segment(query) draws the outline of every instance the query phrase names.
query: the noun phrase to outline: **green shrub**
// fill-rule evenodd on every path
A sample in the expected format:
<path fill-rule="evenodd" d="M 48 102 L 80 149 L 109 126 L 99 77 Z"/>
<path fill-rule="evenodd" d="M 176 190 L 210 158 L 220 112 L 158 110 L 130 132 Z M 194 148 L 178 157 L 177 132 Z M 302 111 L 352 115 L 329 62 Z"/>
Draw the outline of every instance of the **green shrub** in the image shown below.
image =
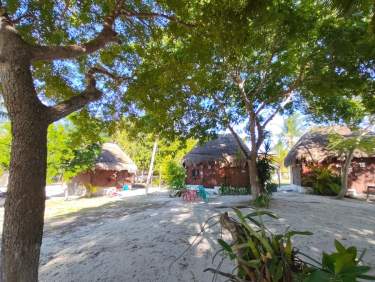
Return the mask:
<path fill-rule="evenodd" d="M 252 201 L 253 205 L 258 208 L 269 208 L 272 195 L 272 193 L 267 193 L 267 192 L 260 195 Z"/>
<path fill-rule="evenodd" d="M 277 192 L 278 184 L 274 183 L 267 183 L 265 187 L 267 191 L 268 191 L 272 192 L 270 193 Z"/>
<path fill-rule="evenodd" d="M 304 178 L 302 185 L 305 186 L 312 187 L 315 194 L 329 196 L 334 196 L 338 194 L 341 188 L 341 178 L 327 167 L 323 166 L 313 166 L 310 171 Z"/>
<path fill-rule="evenodd" d="M 298 281 L 305 282 L 355 282 L 359 279 L 366 280 L 374 280 L 375 277 L 365 274 L 370 271 L 370 267 L 360 265 L 364 252 L 358 256 L 356 247 L 344 247 L 340 242 L 335 241 L 336 251 L 330 254 L 323 253 L 323 257 L 321 262 L 311 258 L 294 247 L 292 243 L 291 238 L 296 235 L 311 235 L 311 232 L 287 230 L 284 233 L 276 234 L 270 231 L 263 223 L 262 216 L 266 215 L 272 218 L 278 218 L 273 213 L 266 211 L 256 211 L 245 215 L 239 210 L 235 208 L 236 218 L 230 217 L 227 212 L 220 215 L 220 223 L 222 227 L 230 232 L 233 240 L 232 242 L 227 242 L 221 239 L 217 239 L 222 249 L 217 252 L 221 252 L 231 260 L 235 260 L 237 273 L 226 273 L 214 268 L 209 268 L 205 270 L 229 278 L 228 281 L 241 281 L 286 282 Z"/>
<path fill-rule="evenodd" d="M 170 160 L 166 165 L 166 168 L 164 172 L 164 177 L 169 188 L 172 189 L 179 190 L 184 189 L 186 185 L 185 184 L 186 175 L 185 168 L 181 165 L 175 161 Z"/>
<path fill-rule="evenodd" d="M 223 195 L 250 195 L 251 193 L 251 188 L 249 187 L 234 187 L 230 186 L 222 185 L 219 190 L 220 194 Z"/>
<path fill-rule="evenodd" d="M 259 182 L 262 188 L 265 188 L 267 184 L 271 182 L 272 174 L 274 171 L 274 167 L 272 166 L 272 162 L 271 158 L 267 155 L 265 155 L 261 157 L 263 158 L 258 159 L 257 162 L 257 168 L 258 172 Z"/>

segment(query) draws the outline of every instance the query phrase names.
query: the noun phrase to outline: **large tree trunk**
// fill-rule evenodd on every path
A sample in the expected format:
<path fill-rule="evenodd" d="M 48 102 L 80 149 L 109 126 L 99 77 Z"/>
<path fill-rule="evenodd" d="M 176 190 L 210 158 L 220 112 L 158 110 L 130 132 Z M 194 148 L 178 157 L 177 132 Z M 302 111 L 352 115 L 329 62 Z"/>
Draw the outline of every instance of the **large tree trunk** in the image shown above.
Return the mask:
<path fill-rule="evenodd" d="M 41 103 L 36 94 L 30 69 L 30 60 L 28 46 L 11 27 L 3 25 L 4 21 L 2 18 L 0 37 L 0 79 L 2 86 L 2 92 L 11 123 L 12 129 L 12 144 L 11 151 L 10 172 L 4 216 L 1 255 L 1 280 L 9 282 L 28 281 L 37 281 L 40 249 L 42 240 L 45 202 L 45 187 L 47 155 L 47 130 L 49 122 L 46 107 Z"/>
<path fill-rule="evenodd" d="M 338 195 L 337 196 L 338 199 L 340 199 L 344 198 L 348 190 L 348 177 L 351 164 L 354 155 L 352 150 L 346 156 L 344 165 L 342 169 L 341 178 L 341 189 Z"/>
<path fill-rule="evenodd" d="M 1 253 L 0 276 L 1 281 L 12 282 L 26 281 L 31 282 L 38 280 L 38 271 L 40 250 L 42 239 L 44 219 L 45 197 L 45 186 L 47 159 L 47 129 L 49 124 L 60 119 L 81 108 L 90 102 L 99 99 L 102 93 L 96 89 L 96 81 L 91 72 L 87 74 L 87 88 L 80 95 L 76 95 L 69 99 L 53 107 L 47 107 L 40 101 L 35 90 L 31 70 L 31 61 L 36 52 L 40 58 L 50 58 L 43 56 L 45 49 L 41 47 L 37 50 L 23 40 L 8 17 L 4 9 L 0 9 L 0 76 L 1 90 L 12 127 L 12 141 L 9 182 L 5 206 Z M 106 44 L 107 40 L 114 37 L 111 27 L 113 18 L 109 18 L 108 27 L 103 29 L 99 42 L 94 40 L 95 46 L 88 44 L 86 50 L 93 52 Z"/>
<path fill-rule="evenodd" d="M 37 281 L 38 275 L 39 256 L 42 239 L 44 219 L 45 197 L 46 164 L 47 152 L 47 126 L 41 126 L 34 122 L 29 120 L 12 122 L 13 128 L 13 137 L 10 170 L 10 175 L 7 196 L 5 203 L 4 223 L 2 240 L 1 267 L 3 281 Z"/>

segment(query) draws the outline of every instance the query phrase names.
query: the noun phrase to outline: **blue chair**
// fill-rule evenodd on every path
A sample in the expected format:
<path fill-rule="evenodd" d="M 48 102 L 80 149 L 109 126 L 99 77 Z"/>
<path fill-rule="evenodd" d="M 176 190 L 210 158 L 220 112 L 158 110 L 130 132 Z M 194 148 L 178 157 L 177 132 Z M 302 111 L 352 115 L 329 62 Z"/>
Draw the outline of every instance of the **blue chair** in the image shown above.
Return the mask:
<path fill-rule="evenodd" d="M 208 203 L 209 197 L 208 193 L 206 192 L 204 187 L 201 185 L 199 185 L 198 188 L 198 193 L 199 197 L 201 197 L 204 201 L 204 202 Z"/>

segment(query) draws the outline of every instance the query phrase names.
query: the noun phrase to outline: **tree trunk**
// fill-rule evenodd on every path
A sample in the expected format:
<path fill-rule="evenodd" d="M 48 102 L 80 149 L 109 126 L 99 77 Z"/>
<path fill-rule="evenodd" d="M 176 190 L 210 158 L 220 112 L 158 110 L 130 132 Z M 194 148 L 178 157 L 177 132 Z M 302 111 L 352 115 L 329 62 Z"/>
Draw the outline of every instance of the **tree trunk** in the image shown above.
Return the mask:
<path fill-rule="evenodd" d="M 351 165 L 352 160 L 354 155 L 353 153 L 354 153 L 353 151 L 349 151 L 345 159 L 344 167 L 343 165 L 341 176 L 341 189 L 338 195 L 337 196 L 338 199 L 340 199 L 344 198 L 348 190 L 348 178 L 349 172 Z"/>
<path fill-rule="evenodd" d="M 50 118 L 47 114 L 47 107 L 41 103 L 36 94 L 30 68 L 30 52 L 29 47 L 20 37 L 13 27 L 6 24 L 7 21 L 2 14 L 0 30 L 0 80 L 5 104 L 11 121 L 12 131 L 12 139 L 9 181 L 5 205 L 1 254 L 1 281 L 14 282 L 25 281 L 29 282 L 37 281 L 38 275 L 39 257 L 43 231 L 45 200 L 45 187 L 47 156 L 47 130 Z"/>
<path fill-rule="evenodd" d="M 256 154 L 251 154 L 251 158 L 247 161 L 248 163 L 248 168 L 250 181 L 252 197 L 254 199 L 261 195 L 261 186 L 259 182 L 258 170 L 257 167 L 256 158 Z"/>
<path fill-rule="evenodd" d="M 152 181 L 153 172 L 154 168 L 155 156 L 156 156 L 157 148 L 158 138 L 156 138 L 154 142 L 153 149 L 151 157 L 149 170 L 146 182 L 146 194 L 148 194 L 148 188 L 150 184 Z"/>
<path fill-rule="evenodd" d="M 15 281 L 38 281 L 38 274 L 39 258 L 43 232 L 45 201 L 45 188 L 47 153 L 47 125 L 40 124 L 37 119 L 32 120 L 23 118 L 17 120 L 12 122 L 12 131 L 13 135 L 10 168 L 10 173 L 9 182 L 5 207 L 1 255 L 1 265 L 2 281 L 12 282 Z"/>

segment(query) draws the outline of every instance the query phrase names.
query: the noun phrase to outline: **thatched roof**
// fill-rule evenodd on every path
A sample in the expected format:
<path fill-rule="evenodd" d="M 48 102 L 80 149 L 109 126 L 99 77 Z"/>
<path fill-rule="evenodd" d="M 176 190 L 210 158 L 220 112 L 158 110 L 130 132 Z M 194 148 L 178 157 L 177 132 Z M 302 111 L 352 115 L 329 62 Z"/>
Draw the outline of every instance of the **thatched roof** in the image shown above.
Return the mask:
<path fill-rule="evenodd" d="M 130 173 L 136 173 L 137 167 L 135 164 L 125 152 L 121 150 L 119 146 L 113 143 L 104 143 L 102 146 L 102 151 L 95 164 L 95 169 L 108 170 L 112 170 L 119 171 L 126 170 Z"/>
<path fill-rule="evenodd" d="M 289 152 L 284 161 L 285 166 L 290 166 L 294 161 L 303 159 L 310 162 L 321 162 L 329 158 L 338 157 L 337 152 L 331 151 L 327 149 L 330 134 L 335 133 L 345 136 L 350 137 L 354 135 L 349 128 L 341 126 L 333 126 L 331 127 L 322 127 L 316 128 L 305 134 L 298 141 Z M 370 157 L 365 153 L 358 150 L 354 152 L 354 156 L 358 158 L 361 157 Z"/>
<path fill-rule="evenodd" d="M 224 134 L 226 135 L 221 135 L 216 139 L 210 141 L 200 146 L 197 146 L 192 150 L 184 157 L 183 162 L 185 165 L 192 164 L 198 164 L 204 162 L 208 162 L 215 161 L 232 164 L 237 160 L 244 160 L 245 158 L 236 140 L 232 134 Z M 243 147 L 249 152 L 247 145 L 243 141 L 242 143 Z"/>

